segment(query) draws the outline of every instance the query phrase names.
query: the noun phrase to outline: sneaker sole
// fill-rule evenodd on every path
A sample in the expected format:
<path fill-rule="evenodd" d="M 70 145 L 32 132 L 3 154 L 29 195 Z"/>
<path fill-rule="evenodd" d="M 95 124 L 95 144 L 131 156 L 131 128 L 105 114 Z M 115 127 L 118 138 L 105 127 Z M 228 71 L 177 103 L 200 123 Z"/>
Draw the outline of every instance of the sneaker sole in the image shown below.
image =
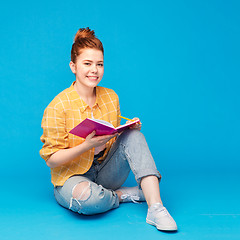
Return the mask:
<path fill-rule="evenodd" d="M 169 227 L 165 226 L 162 226 L 155 224 L 156 223 L 150 220 L 146 219 L 146 222 L 151 225 L 155 226 L 158 230 L 165 231 L 177 231 L 177 227 L 167 226 Z"/>

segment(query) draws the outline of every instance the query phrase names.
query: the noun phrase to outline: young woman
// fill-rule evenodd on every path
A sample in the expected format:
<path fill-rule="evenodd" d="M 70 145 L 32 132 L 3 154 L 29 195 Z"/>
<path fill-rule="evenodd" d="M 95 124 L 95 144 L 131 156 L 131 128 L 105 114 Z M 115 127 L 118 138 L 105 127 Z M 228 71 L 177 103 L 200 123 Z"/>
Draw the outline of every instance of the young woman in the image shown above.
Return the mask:
<path fill-rule="evenodd" d="M 148 211 L 146 221 L 161 230 L 176 231 L 177 227 L 175 222 L 163 205 L 160 196 L 159 183 L 161 176 L 157 170 L 144 136 L 140 131 L 141 125 L 137 123 L 130 129 L 118 134 L 103 136 L 96 136 L 94 131 L 84 139 L 73 135 L 68 132 L 86 118 L 102 119 L 111 123 L 116 127 L 120 125 L 120 110 L 118 96 L 113 90 L 98 86 L 103 76 L 104 70 L 104 52 L 102 43 L 89 28 L 78 29 L 73 45 L 72 44 L 70 67 L 76 78 L 72 85 L 56 96 L 44 111 L 42 122 L 43 133 L 41 140 L 44 144 L 40 151 L 40 155 L 51 169 L 51 177 L 54 188 L 54 194 L 58 203 L 62 206 L 80 214 L 90 215 L 104 212 L 118 207 L 120 202 L 139 201 L 146 201 L 148 205 Z M 131 169 L 134 173 L 138 186 L 129 188 L 121 187 L 127 178 Z"/>

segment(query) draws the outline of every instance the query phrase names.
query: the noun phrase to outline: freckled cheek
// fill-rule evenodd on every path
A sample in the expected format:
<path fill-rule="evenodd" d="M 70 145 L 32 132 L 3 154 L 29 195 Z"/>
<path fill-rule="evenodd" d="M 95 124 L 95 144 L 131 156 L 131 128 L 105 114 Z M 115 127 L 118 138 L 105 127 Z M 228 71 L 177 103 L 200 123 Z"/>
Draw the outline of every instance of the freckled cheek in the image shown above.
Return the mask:
<path fill-rule="evenodd" d="M 104 75 L 101 75 L 99 80 L 102 80 L 103 76 Z"/>
<path fill-rule="evenodd" d="M 102 77 L 104 73 L 104 69 L 102 69 L 101 71 L 101 75 Z"/>

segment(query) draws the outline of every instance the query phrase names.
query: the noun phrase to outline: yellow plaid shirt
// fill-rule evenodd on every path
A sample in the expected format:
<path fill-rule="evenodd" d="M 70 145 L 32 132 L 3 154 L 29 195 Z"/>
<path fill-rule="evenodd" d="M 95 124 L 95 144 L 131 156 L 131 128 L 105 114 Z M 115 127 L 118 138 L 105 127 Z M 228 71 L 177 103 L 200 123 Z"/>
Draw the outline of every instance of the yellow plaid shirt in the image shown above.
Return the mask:
<path fill-rule="evenodd" d="M 45 110 L 42 121 L 43 135 L 41 136 L 41 140 L 44 144 L 40 152 L 41 157 L 46 161 L 48 160 L 51 155 L 61 149 L 71 148 L 84 142 L 84 139 L 71 134 L 68 132 L 86 118 L 90 118 L 101 119 L 110 122 L 115 127 L 120 126 L 120 117 L 119 119 L 120 111 L 119 100 L 117 95 L 113 90 L 98 86 L 96 88 L 96 102 L 92 109 L 82 100 L 76 91 L 73 86 L 75 82 L 73 84 L 55 97 Z M 90 168 L 93 161 L 95 148 L 94 148 L 82 154 L 70 162 L 64 165 L 55 168 L 51 168 L 51 180 L 54 186 L 62 186 L 67 179 L 73 175 L 86 173 Z M 104 160 L 111 146 L 115 140 L 113 137 L 106 145 L 106 150 L 103 157 L 98 160 L 100 161 Z"/>

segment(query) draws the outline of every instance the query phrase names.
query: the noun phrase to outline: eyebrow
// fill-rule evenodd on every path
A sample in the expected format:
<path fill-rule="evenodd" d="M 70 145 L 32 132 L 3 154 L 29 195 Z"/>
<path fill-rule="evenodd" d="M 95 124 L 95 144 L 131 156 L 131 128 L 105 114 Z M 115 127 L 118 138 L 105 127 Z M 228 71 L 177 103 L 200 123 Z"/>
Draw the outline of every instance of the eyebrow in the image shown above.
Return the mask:
<path fill-rule="evenodd" d="M 83 61 L 93 62 L 94 61 L 90 60 L 84 59 Z M 99 60 L 101 61 L 96 61 L 99 62 L 103 62 L 103 60 Z"/>

